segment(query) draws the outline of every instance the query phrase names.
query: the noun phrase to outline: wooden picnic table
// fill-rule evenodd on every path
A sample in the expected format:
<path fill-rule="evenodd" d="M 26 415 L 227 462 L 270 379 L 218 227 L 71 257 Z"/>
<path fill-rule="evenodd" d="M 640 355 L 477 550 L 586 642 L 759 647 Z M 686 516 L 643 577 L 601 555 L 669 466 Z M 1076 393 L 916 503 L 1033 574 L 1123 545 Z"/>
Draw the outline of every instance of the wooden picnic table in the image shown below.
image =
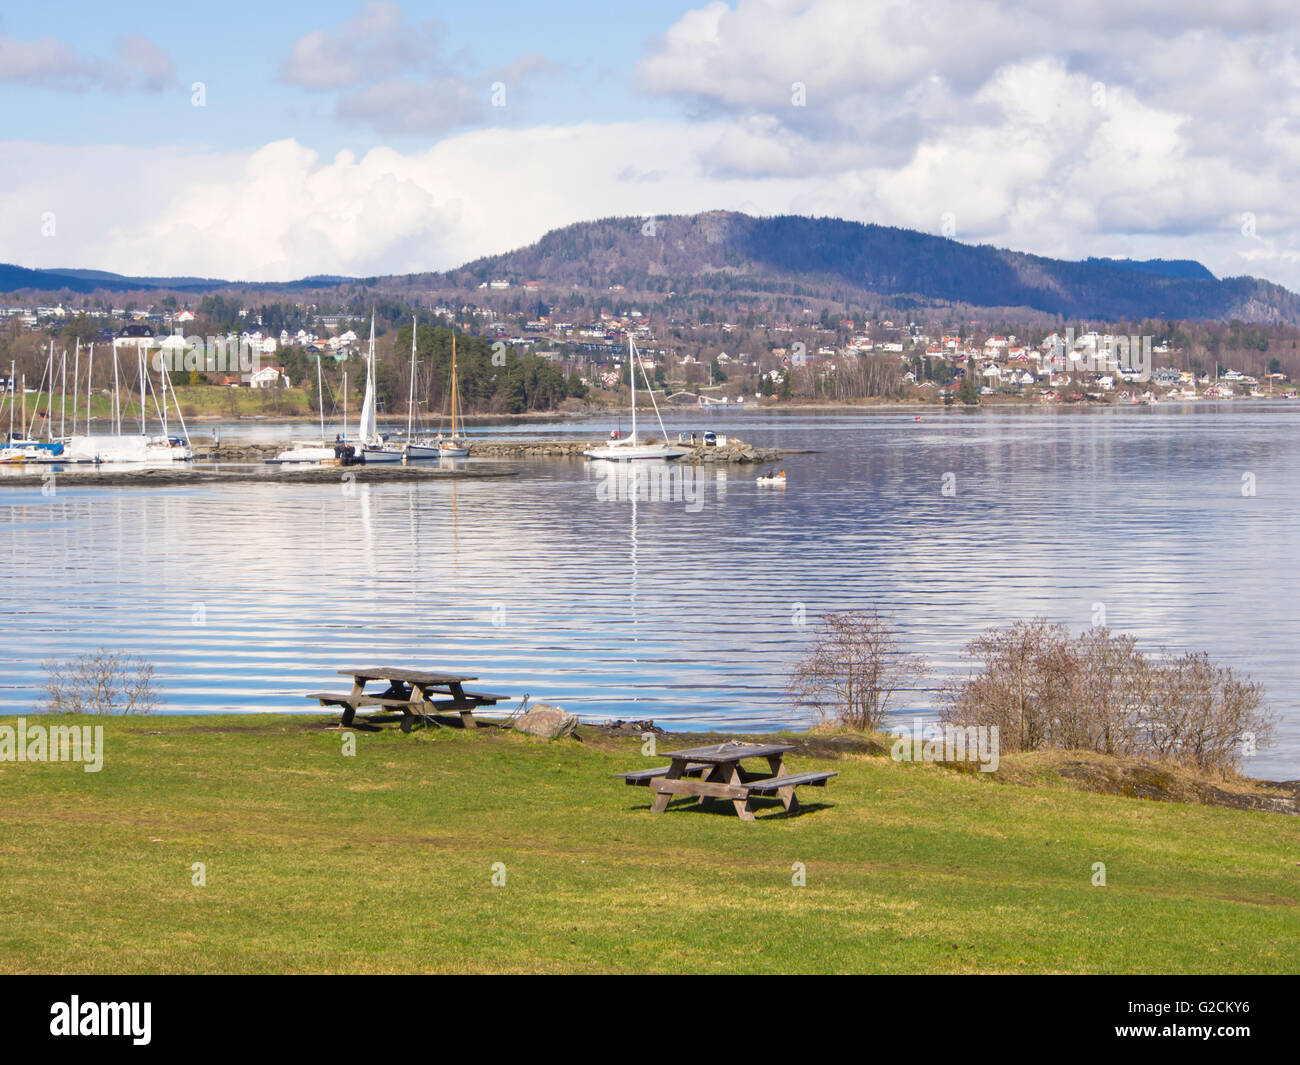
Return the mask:
<path fill-rule="evenodd" d="M 313 692 L 305 697 L 317 699 L 322 706 L 338 706 L 343 709 L 339 728 L 354 727 L 358 708 L 369 707 L 398 711 L 396 715 L 368 715 L 366 725 L 377 725 L 384 722 L 399 721 L 402 732 L 408 732 L 417 720 L 429 725 L 437 725 L 433 715 L 442 712 L 457 712 L 465 728 L 477 728 L 472 711 L 477 708 L 493 705 L 510 696 L 491 693 L 465 690 L 464 683 L 479 679 L 474 676 L 388 666 L 344 668 L 338 671 L 340 675 L 353 677 L 352 690 L 347 693 Z M 366 686 L 374 681 L 387 682 L 387 689 L 367 693 Z"/>
<path fill-rule="evenodd" d="M 710 799 L 730 800 L 741 820 L 754 821 L 754 815 L 749 802 L 753 795 L 777 795 L 789 813 L 798 810 L 795 788 L 805 784 L 819 787 L 838 774 L 816 772 L 790 774 L 784 763 L 784 754 L 795 749 L 792 745 L 729 742 L 715 745 L 668 752 L 670 766 L 618 775 L 628 784 L 649 786 L 657 793 L 651 808 L 653 812 L 664 812 L 673 797 L 679 795 L 696 796 L 700 805 Z M 743 760 L 762 758 L 767 762 L 768 772 L 747 770 L 740 765 Z"/>

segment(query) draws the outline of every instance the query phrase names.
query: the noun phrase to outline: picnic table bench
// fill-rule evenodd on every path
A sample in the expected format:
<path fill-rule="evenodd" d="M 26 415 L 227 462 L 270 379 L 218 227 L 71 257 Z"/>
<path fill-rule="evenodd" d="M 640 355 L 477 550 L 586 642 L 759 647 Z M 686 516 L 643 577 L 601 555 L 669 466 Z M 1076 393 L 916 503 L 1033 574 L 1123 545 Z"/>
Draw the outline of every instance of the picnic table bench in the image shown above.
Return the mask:
<path fill-rule="evenodd" d="M 402 732 L 408 732 L 417 720 L 427 725 L 439 725 L 433 715 L 445 712 L 458 713 L 464 728 L 477 728 L 472 710 L 491 705 L 510 697 L 502 694 L 465 690 L 463 683 L 479 679 L 473 676 L 382 666 L 340 669 L 338 674 L 353 677 L 352 690 L 346 693 L 328 692 L 309 692 L 305 697 L 317 700 L 321 706 L 337 706 L 343 710 L 339 728 L 375 726 L 386 722 L 399 721 Z M 399 711 L 396 715 L 368 715 L 363 725 L 356 722 L 357 711 L 364 706 Z M 366 685 L 374 681 L 387 682 L 387 689 L 367 694 Z"/>
<path fill-rule="evenodd" d="M 786 745 L 729 742 L 717 745 L 670 752 L 666 755 L 671 761 L 669 766 L 617 774 L 628 786 L 648 786 L 657 794 L 652 805 L 652 812 L 664 812 L 672 798 L 678 795 L 695 796 L 701 805 L 709 799 L 730 800 L 741 820 L 755 820 L 749 799 L 754 795 L 777 795 L 788 812 L 798 811 L 796 788 L 806 785 L 821 787 L 838 774 L 834 772 L 809 772 L 790 774 L 784 764 L 784 754 L 796 748 Z M 747 770 L 740 764 L 744 759 L 761 758 L 767 761 L 767 772 Z"/>

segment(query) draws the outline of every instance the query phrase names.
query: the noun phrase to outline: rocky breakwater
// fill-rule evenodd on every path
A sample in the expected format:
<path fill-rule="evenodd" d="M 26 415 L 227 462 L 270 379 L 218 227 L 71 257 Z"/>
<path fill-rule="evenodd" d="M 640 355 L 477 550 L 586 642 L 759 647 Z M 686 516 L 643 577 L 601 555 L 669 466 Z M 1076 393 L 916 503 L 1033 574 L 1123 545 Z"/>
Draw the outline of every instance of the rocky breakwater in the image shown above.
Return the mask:
<path fill-rule="evenodd" d="M 760 448 L 735 439 L 730 439 L 725 446 L 695 446 L 689 448 L 689 454 L 680 461 L 696 463 L 725 463 L 746 464 L 755 463 L 762 464 L 776 462 L 785 456 L 798 453 L 794 450 L 773 448 Z"/>
<path fill-rule="evenodd" d="M 288 442 L 277 444 L 256 444 L 240 442 L 222 443 L 214 443 L 210 440 L 192 439 L 191 443 L 194 459 L 201 462 L 232 463 L 261 463 L 276 456 L 290 446 Z"/>
<path fill-rule="evenodd" d="M 604 440 L 535 439 L 531 440 L 474 440 L 470 446 L 470 456 L 500 459 L 544 458 L 581 458 L 586 450 L 609 443 Z M 733 438 L 724 446 L 682 445 L 688 453 L 679 461 L 690 463 L 729 463 L 740 464 L 777 462 L 783 457 L 797 452 L 786 449 L 760 448 Z"/>

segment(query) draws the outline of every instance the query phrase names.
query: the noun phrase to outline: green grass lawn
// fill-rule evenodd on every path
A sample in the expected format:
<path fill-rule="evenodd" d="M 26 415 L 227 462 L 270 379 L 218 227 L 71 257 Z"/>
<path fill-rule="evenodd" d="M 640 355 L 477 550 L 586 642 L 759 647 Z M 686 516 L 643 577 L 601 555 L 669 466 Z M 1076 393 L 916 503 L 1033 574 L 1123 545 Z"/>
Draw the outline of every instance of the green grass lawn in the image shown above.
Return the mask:
<path fill-rule="evenodd" d="M 496 730 L 357 733 L 355 757 L 342 755 L 343 738 L 290 716 L 88 719 L 105 725 L 105 768 L 95 775 L 74 764 L 0 763 L 0 972 L 643 971 L 670 972 L 1297 972 L 1300 964 L 1300 818 L 1090 794 L 1057 783 L 1025 788 L 939 768 L 862 755 L 827 761 L 792 756 L 792 769 L 834 768 L 841 774 L 824 790 L 800 789 L 806 810 L 796 817 L 765 804 L 755 823 L 741 823 L 724 803 L 699 808 L 680 799 L 663 816 L 649 813 L 650 791 L 611 779 L 612 773 L 648 765 L 637 740 L 542 741 Z M 1092 886 L 1094 862 L 1105 862 L 1107 886 Z M 791 884 L 796 861 L 806 867 L 806 887 Z M 206 866 L 206 887 L 191 884 L 198 861 Z M 505 886 L 493 886 L 493 863 L 504 863 Z"/>

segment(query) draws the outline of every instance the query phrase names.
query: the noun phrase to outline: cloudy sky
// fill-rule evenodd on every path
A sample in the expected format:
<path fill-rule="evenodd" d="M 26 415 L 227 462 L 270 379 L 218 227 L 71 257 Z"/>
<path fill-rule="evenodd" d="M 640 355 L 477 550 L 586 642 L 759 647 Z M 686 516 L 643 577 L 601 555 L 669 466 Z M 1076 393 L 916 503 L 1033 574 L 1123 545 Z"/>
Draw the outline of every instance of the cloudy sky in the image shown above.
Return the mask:
<path fill-rule="evenodd" d="M 1300 290 L 1300 55 L 1300 23 L 1287 0 L 1079 0 L 736 0 L 695 5 L 647 0 L 624 6 L 598 2 L 439 4 L 323 0 L 291 10 L 236 0 L 189 9 L 170 3 L 75 4 L 52 1 L 0 13 L 0 95 L 6 126 L 0 149 L 0 262 L 276 281 L 316 273 L 368 274 L 439 269 L 530 242 L 557 225 L 615 214 L 649 216 L 714 209 L 825 215 L 896 225 L 1065 258 L 1099 255 L 1197 258 L 1221 276 L 1255 273 Z"/>

